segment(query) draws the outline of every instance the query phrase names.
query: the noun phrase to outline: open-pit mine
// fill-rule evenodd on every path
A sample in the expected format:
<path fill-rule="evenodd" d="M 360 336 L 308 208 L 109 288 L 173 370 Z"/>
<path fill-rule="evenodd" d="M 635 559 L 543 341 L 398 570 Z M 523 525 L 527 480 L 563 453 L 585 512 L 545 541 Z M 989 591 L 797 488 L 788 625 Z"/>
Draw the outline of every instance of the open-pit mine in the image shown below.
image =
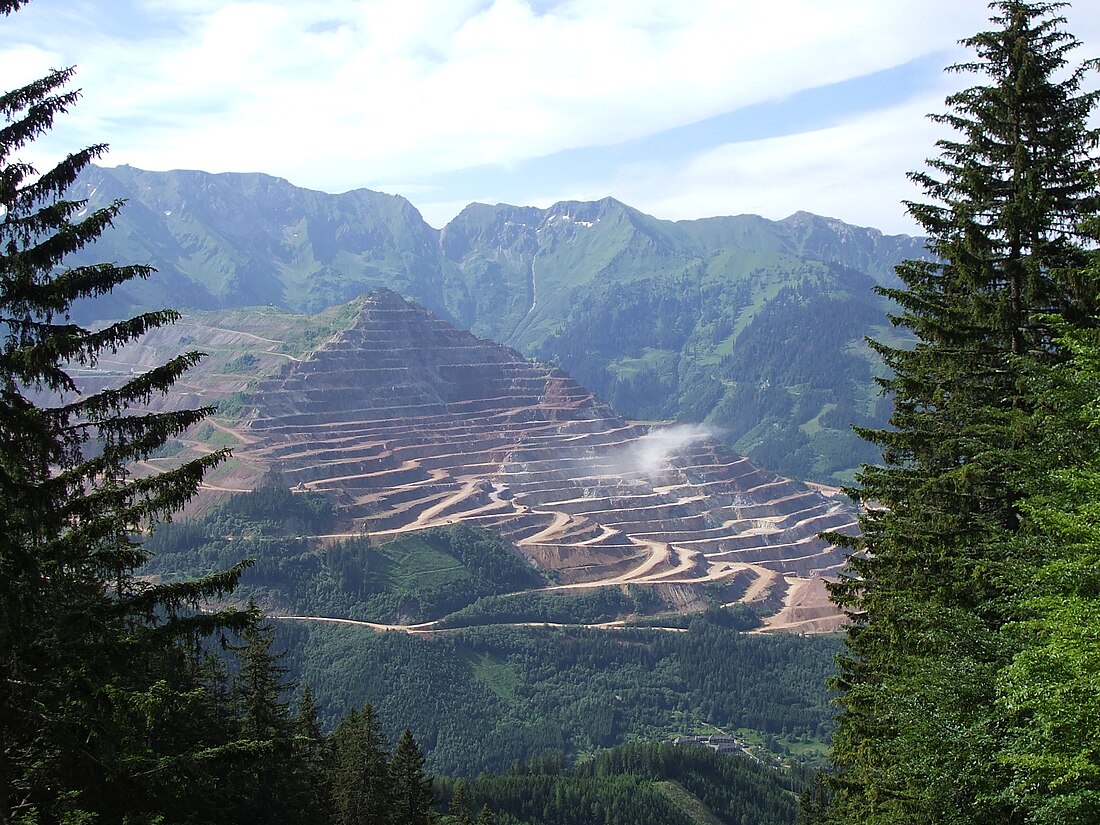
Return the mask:
<path fill-rule="evenodd" d="M 550 572 L 559 591 L 632 585 L 655 588 L 665 603 L 690 612 L 711 603 L 754 603 L 771 613 L 765 627 L 813 633 L 837 629 L 841 620 L 827 599 L 822 580 L 840 572 L 844 556 L 818 536 L 821 531 L 855 532 L 855 510 L 837 493 L 775 476 L 732 453 L 705 427 L 625 421 L 559 369 L 527 360 L 515 352 L 458 329 L 390 291 L 380 290 L 346 307 L 323 323 L 263 311 L 191 315 L 81 377 L 85 383 L 100 383 L 194 346 L 211 356 L 179 384 L 172 405 L 220 404 L 220 413 L 184 438 L 180 452 L 145 462 L 145 471 L 164 469 L 197 451 L 232 445 L 234 457 L 208 479 L 198 503 L 276 480 L 293 490 L 322 492 L 338 505 L 344 533 L 315 537 L 318 542 L 367 533 L 376 541 L 411 531 L 464 522 L 496 531 L 538 568 Z"/>

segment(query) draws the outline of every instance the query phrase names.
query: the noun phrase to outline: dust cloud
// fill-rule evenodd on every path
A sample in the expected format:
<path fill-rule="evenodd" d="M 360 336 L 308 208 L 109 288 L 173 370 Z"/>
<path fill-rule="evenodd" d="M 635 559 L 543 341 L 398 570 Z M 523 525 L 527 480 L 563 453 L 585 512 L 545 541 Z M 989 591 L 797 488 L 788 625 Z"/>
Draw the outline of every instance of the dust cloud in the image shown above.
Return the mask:
<path fill-rule="evenodd" d="M 673 468 L 673 460 L 695 444 L 718 436 L 717 431 L 704 425 L 694 424 L 690 425 L 675 425 L 654 430 L 609 456 L 610 462 L 621 476 L 642 476 L 652 479 L 661 477 Z"/>

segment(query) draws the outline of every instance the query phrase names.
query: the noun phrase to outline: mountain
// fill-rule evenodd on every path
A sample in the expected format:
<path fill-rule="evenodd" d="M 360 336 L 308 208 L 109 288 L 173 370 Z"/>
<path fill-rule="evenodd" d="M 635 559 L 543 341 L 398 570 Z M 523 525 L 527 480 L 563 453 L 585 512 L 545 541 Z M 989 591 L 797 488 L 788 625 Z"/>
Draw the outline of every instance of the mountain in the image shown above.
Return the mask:
<path fill-rule="evenodd" d="M 300 189 L 282 180 L 259 174 L 156 173 L 127 167 L 87 169 L 73 190 L 93 207 L 119 197 L 129 201 L 112 230 L 77 262 L 107 259 L 152 263 L 160 274 L 79 308 L 80 320 L 117 316 L 157 306 L 212 310 L 264 304 L 297 312 L 315 312 L 382 286 L 433 309 L 440 317 L 532 356 L 557 364 L 629 417 L 704 422 L 722 432 L 729 445 L 781 473 L 829 482 L 849 480 L 853 467 L 876 457 L 849 431 L 851 423 L 876 424 L 886 420 L 872 378 L 877 362 L 862 342 L 867 334 L 884 335 L 885 304 L 871 289 L 894 282 L 894 263 L 924 254 L 923 242 L 800 212 L 780 222 L 749 215 L 674 222 L 654 218 L 609 198 L 593 203 L 563 202 L 546 209 L 472 203 L 438 232 L 405 199 L 364 190 L 332 195 Z"/>
<path fill-rule="evenodd" d="M 887 305 L 872 291 L 877 284 L 893 283 L 892 263 L 920 252 L 919 240 L 893 237 L 801 213 L 778 223 L 751 216 L 674 223 L 659 221 L 609 199 L 593 204 L 565 203 L 539 213 L 507 207 L 469 207 L 442 231 L 444 249 L 459 261 L 472 295 L 486 296 L 476 312 L 459 318 L 474 330 L 560 365 L 618 409 L 634 417 L 706 423 L 722 431 L 734 449 L 786 475 L 835 482 L 849 480 L 852 466 L 877 458 L 850 430 L 851 424 L 883 424 L 890 410 L 879 404 L 873 376 L 878 362 L 862 341 L 869 333 L 881 337 Z M 526 295 L 516 311 L 508 295 Z M 453 234 L 477 241 L 452 245 Z"/>
<path fill-rule="evenodd" d="M 101 299 L 82 308 L 85 317 L 112 317 L 156 306 L 201 309 L 269 305 L 311 313 L 346 301 L 382 284 L 430 306 L 439 305 L 444 293 L 437 234 L 405 199 L 365 190 L 333 195 L 297 188 L 280 179 L 260 174 L 209 174 L 195 171 L 149 172 L 125 166 L 112 169 L 89 166 L 74 185 L 73 193 L 89 200 L 89 209 L 123 197 L 127 206 L 89 258 L 152 263 L 159 273 L 147 281 L 123 285 L 112 292 L 108 303 Z"/>
<path fill-rule="evenodd" d="M 452 626 L 526 620 L 565 621 L 578 613 L 560 600 L 607 590 L 615 601 L 591 605 L 594 623 L 642 613 L 698 611 L 710 604 L 747 604 L 777 627 L 817 630 L 836 628 L 838 616 L 824 598 L 821 576 L 837 573 L 844 561 L 839 551 L 819 539 L 819 530 L 853 530 L 855 514 L 845 500 L 767 472 L 731 452 L 703 428 L 629 423 L 562 371 L 465 332 L 385 288 L 318 320 L 242 311 L 189 315 L 177 326 L 157 331 L 107 365 L 80 377 L 84 387 L 101 386 L 163 354 L 196 345 L 212 354 L 169 403 L 221 404 L 221 414 L 180 441 L 175 450 L 146 462 L 146 471 L 160 471 L 216 446 L 234 446 L 233 459 L 207 479 L 207 499 L 274 484 L 306 494 L 322 494 L 334 509 L 335 521 L 304 532 L 323 544 L 342 537 L 389 541 L 456 524 L 487 529 L 518 549 L 526 563 L 547 578 L 541 585 L 517 575 L 516 598 L 491 589 L 433 613 L 422 598 L 414 608 L 381 601 L 378 613 L 350 593 L 340 615 L 380 624 L 437 622 Z M 285 599 L 273 590 L 269 610 L 296 613 L 317 608 L 313 603 Z M 158 546 L 157 574 L 193 573 L 194 569 L 172 569 L 171 552 Z M 317 547 L 309 543 L 292 552 L 303 555 L 302 569 L 316 569 Z M 312 574 L 289 563 L 278 579 L 289 583 Z M 293 332 L 280 342 L 279 328 Z"/>

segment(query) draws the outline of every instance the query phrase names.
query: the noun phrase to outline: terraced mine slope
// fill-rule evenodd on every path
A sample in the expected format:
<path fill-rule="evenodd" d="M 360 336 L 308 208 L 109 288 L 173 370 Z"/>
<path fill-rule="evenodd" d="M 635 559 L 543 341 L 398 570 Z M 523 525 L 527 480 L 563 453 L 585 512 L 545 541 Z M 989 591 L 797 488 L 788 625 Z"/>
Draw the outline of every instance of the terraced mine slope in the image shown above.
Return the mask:
<path fill-rule="evenodd" d="M 803 631 L 834 629 L 839 620 L 825 598 L 820 578 L 837 572 L 843 558 L 816 536 L 821 530 L 855 530 L 854 514 L 845 501 L 820 490 L 770 474 L 732 453 L 702 428 L 628 422 L 558 369 L 526 360 L 515 352 L 459 330 L 389 290 L 379 290 L 325 322 L 299 320 L 280 329 L 289 342 L 276 340 L 276 325 L 240 312 L 228 330 L 226 318 L 190 317 L 174 330 L 214 353 L 205 369 L 188 379 L 188 404 L 228 397 L 227 414 L 199 428 L 189 443 L 192 450 L 234 445 L 234 459 L 208 483 L 210 492 L 250 489 L 274 477 L 292 489 L 324 492 L 338 503 L 348 535 L 368 533 L 375 539 L 462 521 L 492 529 L 514 543 L 533 564 L 552 573 L 560 590 L 632 585 L 654 587 L 666 602 L 691 611 L 717 596 L 722 602 L 765 602 L 778 611 L 771 624 Z M 172 341 L 163 337 L 146 342 L 146 352 L 154 356 Z M 316 348 L 295 354 L 295 350 L 331 331 Z M 171 464 L 178 455 L 149 461 L 150 469 Z"/>

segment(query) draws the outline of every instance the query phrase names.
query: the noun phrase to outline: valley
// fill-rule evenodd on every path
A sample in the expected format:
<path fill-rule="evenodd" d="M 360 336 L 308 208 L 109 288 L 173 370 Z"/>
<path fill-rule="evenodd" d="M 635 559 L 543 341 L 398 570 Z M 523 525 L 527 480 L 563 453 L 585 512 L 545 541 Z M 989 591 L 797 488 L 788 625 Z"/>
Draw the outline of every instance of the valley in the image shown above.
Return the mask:
<path fill-rule="evenodd" d="M 528 292 L 518 303 L 499 294 L 502 320 L 525 354 L 458 326 L 461 305 L 424 293 L 423 268 L 409 267 L 404 283 L 369 284 L 396 266 L 393 254 L 348 290 L 374 290 L 317 312 L 291 312 L 280 298 L 262 306 L 187 307 L 182 318 L 76 375 L 85 392 L 110 387 L 190 349 L 208 354 L 164 396 L 150 399 L 148 412 L 211 406 L 214 414 L 130 469 L 136 476 L 159 474 L 221 449 L 233 454 L 209 473 L 177 523 L 162 525 L 146 541 L 146 579 L 171 585 L 251 559 L 231 603 L 255 603 L 272 625 L 289 675 L 314 690 L 325 726 L 369 701 L 392 741 L 406 725 L 415 729 L 431 770 L 467 777 L 556 753 L 568 763 L 632 740 L 655 742 L 720 725 L 786 763 L 822 764 L 834 717 L 823 683 L 845 622 L 824 588 L 843 568 L 844 556 L 818 534 L 856 531 L 856 512 L 834 486 L 784 478 L 730 449 L 738 437 L 721 416 L 687 415 L 663 402 L 644 405 L 643 420 L 625 418 L 600 396 L 631 406 L 621 383 L 594 392 L 557 365 L 528 358 L 532 352 L 601 352 L 640 397 L 648 392 L 647 371 L 668 359 L 652 348 L 689 345 L 697 364 L 681 361 L 681 377 L 707 393 L 732 393 L 752 406 L 786 381 L 808 438 L 821 440 L 861 393 L 846 367 L 840 396 L 825 387 L 835 376 L 801 363 L 776 330 L 796 330 L 805 316 L 819 322 L 847 298 L 812 291 L 870 277 L 820 262 L 800 263 L 786 246 L 778 267 L 750 268 L 727 257 L 697 283 L 643 277 L 630 292 L 595 282 L 584 288 L 547 278 L 544 269 L 577 241 L 576 232 L 616 227 L 621 249 L 672 237 L 665 228 L 614 202 L 601 202 L 591 215 L 510 215 L 513 251 L 456 245 L 458 224 L 440 242 L 464 263 L 452 272 L 488 275 L 514 263 Z M 843 324 L 793 346 L 817 348 L 815 363 L 835 363 L 853 331 Z M 676 316 L 710 312 L 707 350 L 697 332 L 680 341 Z M 789 440 L 789 423 L 761 414 L 750 428 Z M 607 340 L 624 336 L 639 360 L 606 350 Z M 674 267 L 692 266 L 684 228 Z M 601 382 L 600 371 L 571 356 L 560 359 Z M 779 228 L 756 223 L 752 243 Z M 753 367 L 738 379 L 728 370 L 739 362 Z M 794 356 L 783 377 L 773 367 Z M 732 418 L 757 416 L 746 406 Z"/>

